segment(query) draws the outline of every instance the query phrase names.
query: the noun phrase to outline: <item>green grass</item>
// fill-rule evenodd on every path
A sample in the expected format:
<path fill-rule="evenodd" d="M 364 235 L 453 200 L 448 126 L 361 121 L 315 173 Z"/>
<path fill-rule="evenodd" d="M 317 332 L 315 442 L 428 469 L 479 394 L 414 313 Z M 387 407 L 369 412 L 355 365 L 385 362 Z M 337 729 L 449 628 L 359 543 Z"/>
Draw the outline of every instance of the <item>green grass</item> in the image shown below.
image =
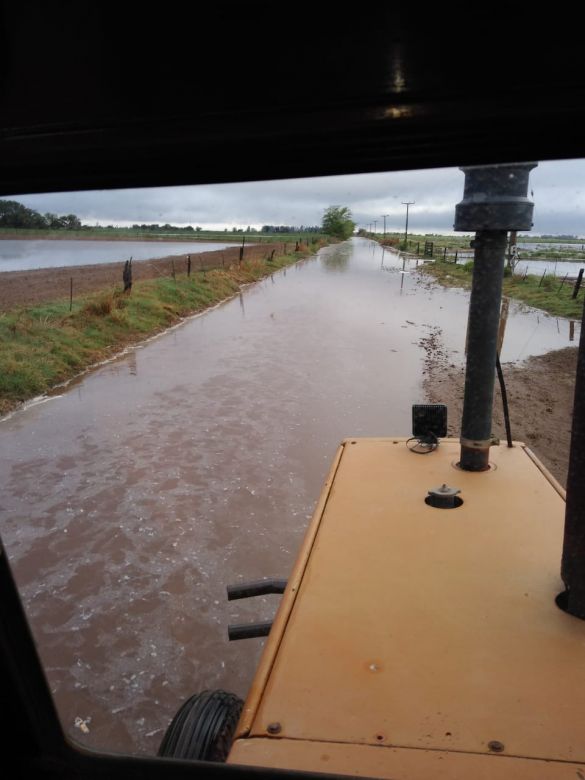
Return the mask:
<path fill-rule="evenodd" d="M 474 236 L 469 235 L 453 236 L 447 236 L 435 234 L 422 235 L 409 232 L 408 239 L 408 251 L 415 251 L 418 243 L 421 254 L 424 249 L 425 242 L 431 242 L 434 246 L 434 253 L 436 254 L 446 248 L 448 252 L 454 252 L 457 250 L 470 250 L 470 242 Z M 404 232 L 393 232 L 387 231 L 385 237 L 389 244 L 397 244 L 401 250 L 405 250 L 404 241 Z M 379 231 L 376 233 L 365 233 L 365 235 L 382 243 L 384 239 L 383 233 Z"/>
<path fill-rule="evenodd" d="M 49 302 L 0 314 L 0 413 L 4 414 L 28 399 L 48 391 L 56 385 L 71 378 L 84 369 L 119 352 L 123 347 L 161 331 L 188 315 L 201 311 L 237 293 L 243 285 L 261 279 L 275 270 L 289 265 L 311 253 L 305 248 L 302 252 L 275 257 L 273 262 L 249 261 L 228 270 L 219 269 L 168 278 L 161 278 L 135 283 L 131 295 L 125 295 L 119 290 L 111 289 L 74 299 L 73 308 L 70 313 L 68 300 Z"/>
<path fill-rule="evenodd" d="M 541 276 L 528 275 L 524 278 L 519 276 L 504 276 L 503 295 L 522 301 L 529 305 L 547 312 L 552 315 L 566 317 L 572 319 L 580 319 L 583 312 L 583 287 L 576 301 L 572 299 L 573 288 L 572 283 L 566 283 L 561 287 L 561 278 L 545 277 L 539 287 Z M 473 264 L 457 265 L 450 263 L 433 262 L 418 267 L 421 271 L 432 276 L 444 286 L 470 288 L 471 284 Z"/>
<path fill-rule="evenodd" d="M 211 241 L 232 242 L 236 245 L 240 245 L 245 236 L 246 243 L 262 243 L 307 241 L 312 238 L 316 240 L 320 239 L 320 234 L 296 233 L 241 233 L 229 231 L 181 231 L 177 232 L 169 231 L 147 231 L 131 228 L 105 228 L 85 227 L 80 230 L 56 230 L 0 228 L 0 238 L 13 239 L 42 240 L 89 240 L 93 239 L 126 240 L 133 240 L 205 242 Z"/>

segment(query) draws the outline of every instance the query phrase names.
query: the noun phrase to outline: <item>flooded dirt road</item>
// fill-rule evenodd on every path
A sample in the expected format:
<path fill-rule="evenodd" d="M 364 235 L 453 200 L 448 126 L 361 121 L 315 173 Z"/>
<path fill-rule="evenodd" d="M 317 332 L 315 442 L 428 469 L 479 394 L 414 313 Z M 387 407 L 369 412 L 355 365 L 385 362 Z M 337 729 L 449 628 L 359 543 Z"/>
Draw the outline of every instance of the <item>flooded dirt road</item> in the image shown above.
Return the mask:
<path fill-rule="evenodd" d="M 468 293 L 421 283 L 394 255 L 367 240 L 353 238 L 247 289 L 242 295 L 94 371 L 56 397 L 18 412 L 0 424 L 2 501 L 0 526 L 65 729 L 83 744 L 106 751 L 155 753 L 171 716 L 186 697 L 203 688 L 223 687 L 245 696 L 261 651 L 260 639 L 227 644 L 227 623 L 270 619 L 278 602 L 277 596 L 227 604 L 225 584 L 267 576 L 287 577 L 338 442 L 346 436 L 410 434 L 410 404 L 424 400 L 423 381 L 428 349 L 446 345 L 463 359 Z M 503 360 L 518 359 L 570 344 L 568 322 L 511 306 Z"/>

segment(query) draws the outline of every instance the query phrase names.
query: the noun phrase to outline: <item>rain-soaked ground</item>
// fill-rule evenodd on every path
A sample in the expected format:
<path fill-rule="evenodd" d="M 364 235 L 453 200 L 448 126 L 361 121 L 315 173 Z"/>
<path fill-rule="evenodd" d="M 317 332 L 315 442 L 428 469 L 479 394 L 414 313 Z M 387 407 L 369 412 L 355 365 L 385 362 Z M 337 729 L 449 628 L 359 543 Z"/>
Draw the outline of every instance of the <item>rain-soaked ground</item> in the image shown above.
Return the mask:
<path fill-rule="evenodd" d="M 468 294 L 420 282 L 394 255 L 365 240 L 353 238 L 247 289 L 242 295 L 99 368 L 49 400 L 22 410 L 0 424 L 1 529 L 65 729 L 83 744 L 107 751 L 154 753 L 172 715 L 187 696 L 206 687 L 223 687 L 245 696 L 261 651 L 262 640 L 227 643 L 227 623 L 271 618 L 279 597 L 226 603 L 225 584 L 265 576 L 287 577 L 338 442 L 346 436 L 410 434 L 410 404 L 422 400 L 423 345 L 433 336 L 462 360 Z M 515 360 L 569 344 L 569 323 L 512 305 L 502 360 Z"/>

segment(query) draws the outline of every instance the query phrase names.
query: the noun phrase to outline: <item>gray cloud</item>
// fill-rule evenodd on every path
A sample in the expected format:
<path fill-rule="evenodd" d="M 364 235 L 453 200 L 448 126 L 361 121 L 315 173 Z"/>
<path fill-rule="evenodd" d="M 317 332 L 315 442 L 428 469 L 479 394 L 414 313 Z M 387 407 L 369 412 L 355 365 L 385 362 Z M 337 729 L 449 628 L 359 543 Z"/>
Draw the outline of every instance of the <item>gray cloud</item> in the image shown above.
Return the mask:
<path fill-rule="evenodd" d="M 364 226 L 378 220 L 378 230 L 382 229 L 382 215 L 387 214 L 387 231 L 403 230 L 405 210 L 402 201 L 416 201 L 410 210 L 410 226 L 413 232 L 436 232 L 452 230 L 455 204 L 462 199 L 464 175 L 457 168 L 451 168 L 291 180 L 229 184 L 11 196 L 40 212 L 76 213 L 85 223 L 124 224 L 157 222 L 215 228 L 257 226 L 264 224 L 320 224 L 323 212 L 330 205 L 349 205 L 357 223 Z M 534 232 L 585 234 L 585 160 L 543 162 L 531 173 L 531 188 L 534 192 L 535 212 Z"/>

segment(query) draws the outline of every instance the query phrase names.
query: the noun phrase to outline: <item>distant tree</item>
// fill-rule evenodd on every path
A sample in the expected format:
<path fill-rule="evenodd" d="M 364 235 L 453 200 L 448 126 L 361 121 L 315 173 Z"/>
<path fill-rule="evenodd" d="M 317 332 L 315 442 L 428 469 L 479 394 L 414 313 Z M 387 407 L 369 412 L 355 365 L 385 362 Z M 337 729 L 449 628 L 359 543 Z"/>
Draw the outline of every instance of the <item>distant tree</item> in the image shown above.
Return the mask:
<path fill-rule="evenodd" d="M 19 229 L 58 229 L 79 230 L 83 228 L 81 221 L 75 214 L 70 214 L 62 216 L 49 212 L 42 214 L 15 201 L 8 201 L 0 200 L 0 226 Z"/>
<path fill-rule="evenodd" d="M 349 207 L 335 206 L 331 206 L 325 210 L 322 225 L 322 229 L 324 233 L 343 240 L 348 238 L 353 234 L 355 227 Z"/>
<path fill-rule="evenodd" d="M 48 212 L 44 214 L 48 229 L 60 229 L 62 226 L 61 218 L 56 214 Z"/>
<path fill-rule="evenodd" d="M 60 218 L 62 223 L 63 228 L 69 230 L 78 230 L 82 227 L 80 219 L 74 214 L 70 214 Z"/>
<path fill-rule="evenodd" d="M 47 223 L 45 217 L 36 211 L 28 208 L 16 201 L 0 200 L 0 226 L 11 228 L 47 228 Z"/>

